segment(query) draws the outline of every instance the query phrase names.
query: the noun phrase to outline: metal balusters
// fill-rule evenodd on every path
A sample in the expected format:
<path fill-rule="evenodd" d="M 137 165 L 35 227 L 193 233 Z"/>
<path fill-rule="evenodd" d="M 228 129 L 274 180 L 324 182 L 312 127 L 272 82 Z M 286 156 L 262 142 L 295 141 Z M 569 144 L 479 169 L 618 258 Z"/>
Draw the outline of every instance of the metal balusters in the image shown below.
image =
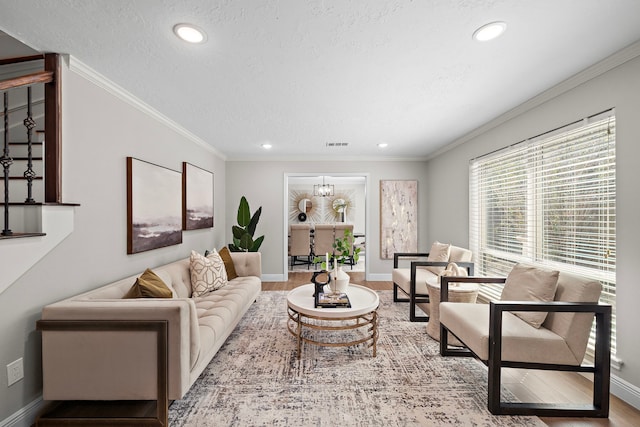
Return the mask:
<path fill-rule="evenodd" d="M 33 179 L 37 176 L 33 169 L 32 142 L 32 131 L 35 126 L 35 122 L 32 116 L 32 96 L 31 85 L 27 89 L 27 116 L 24 120 L 23 123 L 27 130 L 27 145 L 28 151 L 27 168 L 23 175 L 27 182 L 27 196 L 25 203 L 33 204 L 35 201 L 32 196 L 32 185 Z"/>
<path fill-rule="evenodd" d="M 1 235 L 5 236 L 9 236 L 13 234 L 9 227 L 9 174 L 10 167 L 13 161 L 9 154 L 9 124 L 8 117 L 9 113 L 8 102 L 8 93 L 4 91 L 4 148 L 2 157 L 0 157 L 0 164 L 2 165 L 4 173 L 4 228 Z"/>

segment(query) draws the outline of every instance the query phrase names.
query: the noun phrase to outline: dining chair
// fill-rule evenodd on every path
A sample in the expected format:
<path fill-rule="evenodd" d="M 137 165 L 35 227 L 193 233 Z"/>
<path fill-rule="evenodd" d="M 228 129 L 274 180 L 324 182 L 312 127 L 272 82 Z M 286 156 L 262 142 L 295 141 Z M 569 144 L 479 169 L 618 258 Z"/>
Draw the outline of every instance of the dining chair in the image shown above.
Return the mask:
<path fill-rule="evenodd" d="M 313 246 L 313 254 L 317 257 L 324 259 L 326 253 L 333 254 L 334 250 L 333 245 L 335 241 L 334 228 L 334 224 L 316 224 L 315 226 Z"/>
<path fill-rule="evenodd" d="M 290 229 L 290 246 L 289 255 L 291 259 L 291 267 L 298 265 L 302 265 L 307 264 L 307 270 L 312 262 L 312 254 L 310 233 L 311 229 L 310 224 L 291 224 Z"/>

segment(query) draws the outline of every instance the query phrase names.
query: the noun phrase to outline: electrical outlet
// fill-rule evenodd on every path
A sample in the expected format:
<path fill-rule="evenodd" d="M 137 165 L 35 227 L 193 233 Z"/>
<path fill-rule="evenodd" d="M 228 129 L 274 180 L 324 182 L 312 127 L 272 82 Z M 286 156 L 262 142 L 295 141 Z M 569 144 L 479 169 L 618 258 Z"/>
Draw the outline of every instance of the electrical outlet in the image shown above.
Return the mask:
<path fill-rule="evenodd" d="M 22 379 L 24 376 L 23 360 L 24 359 L 20 358 L 7 365 L 8 387 L 15 383 Z"/>

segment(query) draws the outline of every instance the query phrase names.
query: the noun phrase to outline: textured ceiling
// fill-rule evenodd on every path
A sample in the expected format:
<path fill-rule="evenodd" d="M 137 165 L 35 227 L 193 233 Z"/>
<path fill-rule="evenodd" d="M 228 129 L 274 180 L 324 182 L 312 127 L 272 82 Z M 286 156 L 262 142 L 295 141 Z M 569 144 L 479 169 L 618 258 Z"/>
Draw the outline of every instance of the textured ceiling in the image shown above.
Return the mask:
<path fill-rule="evenodd" d="M 640 39 L 640 1 L 636 0 L 280 0 L 2 0 L 0 7 L 0 29 L 37 50 L 70 54 L 214 147 L 229 159 L 326 159 L 422 158 L 567 78 Z M 173 36 L 172 26 L 181 22 L 195 23 L 208 33 L 207 44 L 189 45 Z M 500 39 L 482 44 L 470 37 L 477 27 L 495 20 L 507 21 L 508 29 Z M 326 143 L 349 143 L 345 148 L 327 148 Z M 266 141 L 274 145 L 268 152 L 259 148 Z M 389 143 L 384 151 L 376 147 L 379 142 Z"/>

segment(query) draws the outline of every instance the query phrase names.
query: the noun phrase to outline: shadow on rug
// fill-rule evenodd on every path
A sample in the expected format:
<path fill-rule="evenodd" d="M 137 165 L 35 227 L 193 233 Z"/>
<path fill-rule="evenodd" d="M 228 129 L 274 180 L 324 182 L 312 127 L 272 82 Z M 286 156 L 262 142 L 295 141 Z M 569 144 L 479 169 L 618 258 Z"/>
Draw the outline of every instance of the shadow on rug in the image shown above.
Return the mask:
<path fill-rule="evenodd" d="M 426 334 L 424 323 L 407 322 L 407 304 L 392 302 L 392 291 L 380 291 L 378 357 L 371 357 L 371 349 L 363 345 L 351 347 L 318 347 L 304 344 L 301 359 L 297 359 L 295 338 L 287 331 L 286 291 L 261 292 L 238 326 L 185 397 L 170 406 L 169 420 L 171 426 L 441 426 L 545 426 L 537 417 L 494 416 L 486 409 L 487 391 L 487 370 L 481 363 L 471 358 L 443 358 L 439 356 L 439 344 Z M 505 390 L 504 399 L 510 396 Z"/>

